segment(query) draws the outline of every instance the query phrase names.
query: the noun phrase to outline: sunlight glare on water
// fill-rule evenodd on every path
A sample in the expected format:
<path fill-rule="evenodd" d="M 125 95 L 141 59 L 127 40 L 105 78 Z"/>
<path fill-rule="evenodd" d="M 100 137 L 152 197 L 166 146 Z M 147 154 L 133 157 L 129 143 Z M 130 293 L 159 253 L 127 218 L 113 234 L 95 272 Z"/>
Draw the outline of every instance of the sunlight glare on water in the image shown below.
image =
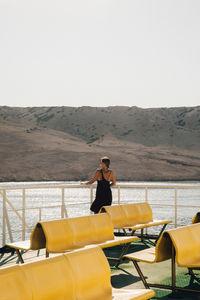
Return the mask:
<path fill-rule="evenodd" d="M 123 204 L 127 203 L 144 202 L 145 200 L 145 188 L 139 186 L 149 185 L 147 194 L 148 202 L 152 207 L 154 219 L 172 219 L 173 223 L 175 222 L 175 211 L 173 206 L 175 201 L 175 193 L 174 188 L 152 188 L 149 186 L 160 186 L 169 187 L 167 186 L 180 187 L 177 191 L 177 221 L 178 225 L 183 225 L 190 224 L 195 213 L 200 210 L 200 189 L 194 189 L 196 187 L 200 187 L 200 182 L 127 182 L 121 182 L 122 185 L 137 185 L 137 188 L 120 187 L 120 203 Z M 8 199 L 17 210 L 22 214 L 22 198 L 23 194 L 21 190 L 17 188 L 26 188 L 26 204 L 25 219 L 27 224 L 32 228 L 38 222 L 40 217 L 39 208 L 41 209 L 41 220 L 43 221 L 61 218 L 62 189 L 55 186 L 79 185 L 81 182 L 20 182 L 18 183 L 1 183 L 0 188 L 16 188 L 16 189 L 7 191 L 6 195 Z M 78 188 L 65 188 L 65 195 L 64 199 L 68 215 L 68 217 L 72 217 L 88 215 L 90 212 L 90 188 Z M 22 222 L 10 208 L 8 204 L 7 205 L 8 215 L 13 233 L 13 240 L 22 240 Z M 112 188 L 113 200 L 113 204 L 118 204 L 118 188 Z M 0 194 L 0 228 L 2 228 L 2 203 L 3 198 Z M 193 189 L 180 189 L 184 186 L 194 187 Z M 153 228 L 149 231 L 154 233 L 158 231 L 158 228 Z M 0 246 L 2 243 L 2 232 L 0 232 Z M 26 238 L 29 238 L 30 234 L 26 229 Z M 93 200 L 95 197 L 95 186 L 93 192 Z M 168 225 L 168 228 L 172 228 L 175 225 Z M 50 187 L 48 186 L 54 187 L 42 189 L 42 187 Z M 37 189 L 29 189 L 27 188 L 37 187 Z M 186 205 L 188 207 L 182 207 L 182 205 Z M 7 241 L 9 241 L 8 234 L 7 236 Z"/>

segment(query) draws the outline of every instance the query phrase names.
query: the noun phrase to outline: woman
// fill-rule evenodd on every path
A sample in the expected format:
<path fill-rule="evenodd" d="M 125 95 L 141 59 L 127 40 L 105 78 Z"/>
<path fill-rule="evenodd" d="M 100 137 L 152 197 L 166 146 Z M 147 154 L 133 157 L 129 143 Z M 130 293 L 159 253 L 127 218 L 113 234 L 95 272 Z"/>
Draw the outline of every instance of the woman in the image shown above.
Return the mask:
<path fill-rule="evenodd" d="M 112 197 L 111 186 L 116 185 L 116 182 L 115 177 L 113 171 L 109 169 L 110 161 L 111 160 L 107 157 L 103 157 L 100 164 L 101 170 L 97 169 L 94 176 L 90 181 L 85 184 L 89 184 L 87 185 L 94 183 L 97 179 L 97 184 L 96 197 L 90 208 L 90 210 L 94 212 L 95 214 L 99 212 L 102 206 L 104 206 L 111 205 L 112 201 Z"/>

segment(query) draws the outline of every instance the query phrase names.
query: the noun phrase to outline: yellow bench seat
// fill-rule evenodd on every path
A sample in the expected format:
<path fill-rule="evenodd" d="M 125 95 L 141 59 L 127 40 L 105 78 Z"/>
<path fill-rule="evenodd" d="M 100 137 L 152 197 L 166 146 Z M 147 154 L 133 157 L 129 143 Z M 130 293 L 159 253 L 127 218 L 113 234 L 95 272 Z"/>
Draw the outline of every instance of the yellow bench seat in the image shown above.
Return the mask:
<path fill-rule="evenodd" d="M 149 299 L 155 295 L 154 291 L 150 290 L 137 290 L 113 289 L 111 285 L 111 273 L 109 264 L 103 252 L 100 247 L 96 246 L 81 250 L 76 250 L 72 252 L 47 259 L 11 267 L 0 269 L 0 274 L 1 294 L 0 299 L 5 300 L 95 300 L 144 300 Z"/>
<path fill-rule="evenodd" d="M 172 222 L 172 220 L 154 220 L 153 217 L 152 210 L 149 204 L 145 202 L 144 202 L 139 203 L 127 204 L 120 205 L 106 206 L 102 207 L 101 212 L 106 212 L 111 218 L 113 225 L 114 229 L 123 229 L 126 235 L 126 229 L 131 229 L 132 233 L 136 231 L 137 230 L 141 230 L 141 237 L 143 237 L 143 229 L 155 226 L 163 225 L 163 228 L 162 228 L 160 233 L 157 238 L 159 238 L 166 226 L 168 224 Z"/>
<path fill-rule="evenodd" d="M 149 299 L 155 296 L 154 291 L 150 290 L 150 289 L 145 291 L 144 289 L 134 289 L 136 290 L 128 289 L 114 289 L 113 287 L 112 291 L 114 292 L 112 294 L 113 298 L 111 299 L 116 300 L 142 300 Z"/>
<path fill-rule="evenodd" d="M 99 246 L 102 248 L 106 248 L 116 246 L 118 245 L 131 243 L 136 241 L 140 239 L 137 237 L 132 237 L 134 236 L 129 237 L 119 236 L 115 236 L 114 239 L 101 243 L 98 243 L 98 247 Z"/>
<path fill-rule="evenodd" d="M 162 235 L 155 247 L 129 254 L 123 256 L 126 258 L 131 259 L 133 263 L 146 288 L 150 286 L 158 287 L 158 284 L 148 284 L 145 279 L 141 271 L 137 262 L 140 261 L 142 262 L 153 263 L 164 261 L 168 259 L 172 259 L 172 284 L 170 287 L 173 290 L 183 289 L 175 285 L 176 281 L 175 262 L 180 267 L 184 267 L 189 269 L 189 273 L 192 277 L 193 280 L 196 279 L 199 281 L 195 274 L 193 273 L 192 269 L 200 268 L 200 223 L 190 225 L 165 231 Z M 163 284 L 162 288 L 170 288 L 165 286 Z M 200 293 L 200 288 L 199 291 L 193 290 Z M 188 291 L 192 291 L 189 288 Z"/>
<path fill-rule="evenodd" d="M 125 257 L 131 260 L 133 260 L 145 262 L 152 263 L 156 262 L 155 247 L 151 247 L 151 248 L 146 249 L 125 255 Z"/>
<path fill-rule="evenodd" d="M 31 240 L 24 240 L 26 241 L 14 242 L 6 245 L 8 245 L 8 246 L 19 250 L 23 250 L 26 251 L 31 250 Z"/>
<path fill-rule="evenodd" d="M 199 223 L 200 221 L 200 212 L 197 212 L 194 217 L 192 221 L 192 224 Z"/>
<path fill-rule="evenodd" d="M 168 224 L 172 222 L 171 220 L 154 220 L 147 223 L 145 223 L 134 225 L 124 226 L 123 229 L 132 229 L 130 230 L 134 231 L 141 229 L 144 229 L 150 227 L 161 225 Z M 119 227 L 118 229 L 120 229 Z"/>
<path fill-rule="evenodd" d="M 112 222 L 110 216 L 106 213 L 96 215 L 63 219 L 44 222 L 40 222 L 37 224 L 32 232 L 30 241 L 25 241 L 7 244 L 8 246 L 16 249 L 19 259 L 23 264 L 23 259 L 19 250 L 36 250 L 46 248 L 46 257 L 51 253 L 62 253 L 71 251 L 75 249 L 79 249 L 85 247 L 89 245 L 98 245 L 102 248 L 106 248 L 115 246 L 123 244 L 124 246 L 123 253 L 131 242 L 138 240 L 138 237 L 133 236 L 129 237 L 118 237 L 114 236 L 114 230 Z"/>

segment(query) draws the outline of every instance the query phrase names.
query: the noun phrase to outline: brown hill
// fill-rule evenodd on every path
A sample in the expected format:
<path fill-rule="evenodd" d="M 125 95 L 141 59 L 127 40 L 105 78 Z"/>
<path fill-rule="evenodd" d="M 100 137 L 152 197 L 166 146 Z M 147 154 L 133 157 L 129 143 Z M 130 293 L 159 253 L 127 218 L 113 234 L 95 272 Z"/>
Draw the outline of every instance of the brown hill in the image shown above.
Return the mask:
<path fill-rule="evenodd" d="M 84 180 L 90 177 L 98 166 L 100 156 L 107 155 L 111 157 L 112 165 L 118 180 L 200 180 L 200 107 L 144 109 L 133 107 L 108 107 L 104 108 L 86 107 L 47 107 L 15 108 L 5 107 L 0 107 L 0 157 L 1 161 L 0 176 L 0 181 L 23 180 Z"/>

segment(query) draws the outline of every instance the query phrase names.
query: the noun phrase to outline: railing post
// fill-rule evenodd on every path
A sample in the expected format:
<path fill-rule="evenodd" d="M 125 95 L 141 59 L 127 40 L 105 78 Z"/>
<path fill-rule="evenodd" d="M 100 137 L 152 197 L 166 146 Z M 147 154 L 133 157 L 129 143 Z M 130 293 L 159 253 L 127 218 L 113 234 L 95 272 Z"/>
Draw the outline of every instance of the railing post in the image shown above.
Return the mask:
<path fill-rule="evenodd" d="M 3 217 L 2 232 L 2 245 L 4 246 L 6 242 L 6 190 L 4 190 L 3 193 L 3 205 L 2 207 L 3 211 L 3 215 L 2 213 Z"/>
<path fill-rule="evenodd" d="M 42 210 L 40 206 L 39 211 L 39 221 L 41 221 L 42 217 Z"/>
<path fill-rule="evenodd" d="M 145 189 L 145 202 L 148 203 L 148 186 L 146 186 Z M 147 236 L 148 232 L 148 228 L 145 228 L 145 233 Z"/>
<path fill-rule="evenodd" d="M 62 200 L 61 213 L 61 218 L 64 218 L 64 213 L 65 199 L 65 190 L 66 189 L 62 188 Z"/>
<path fill-rule="evenodd" d="M 120 205 L 120 199 L 121 201 L 120 196 L 120 186 L 118 186 L 118 205 Z"/>
<path fill-rule="evenodd" d="M 177 188 L 175 188 L 174 191 L 174 206 L 175 212 L 174 210 L 175 218 L 175 229 L 177 226 Z"/>
<path fill-rule="evenodd" d="M 26 198 L 25 189 L 23 189 L 22 192 L 23 193 L 22 196 L 22 239 L 24 242 L 25 238 L 25 218 L 26 202 Z"/>
<path fill-rule="evenodd" d="M 145 189 L 145 202 L 148 202 L 148 186 L 146 186 Z"/>

